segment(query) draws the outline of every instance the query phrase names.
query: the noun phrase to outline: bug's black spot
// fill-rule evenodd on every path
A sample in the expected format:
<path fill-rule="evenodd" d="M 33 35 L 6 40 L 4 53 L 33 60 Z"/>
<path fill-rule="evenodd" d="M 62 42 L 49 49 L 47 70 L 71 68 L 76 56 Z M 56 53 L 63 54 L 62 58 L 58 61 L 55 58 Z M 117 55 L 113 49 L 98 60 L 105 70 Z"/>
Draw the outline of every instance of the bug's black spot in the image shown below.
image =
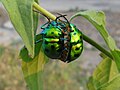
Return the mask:
<path fill-rule="evenodd" d="M 54 32 L 51 32 L 51 34 L 54 34 Z"/>
<path fill-rule="evenodd" d="M 46 52 L 50 52 L 49 51 L 46 47 L 45 50 Z"/>
<path fill-rule="evenodd" d="M 59 35 L 61 35 L 60 31 L 58 34 Z"/>
<path fill-rule="evenodd" d="M 79 54 L 75 54 L 74 57 L 79 57 Z"/>
<path fill-rule="evenodd" d="M 81 41 L 79 40 L 76 42 L 79 43 Z"/>
<path fill-rule="evenodd" d="M 81 39 L 84 37 L 80 36 L 80 40 Z"/>
<path fill-rule="evenodd" d="M 71 32 L 74 32 L 74 30 L 71 30 Z"/>
<path fill-rule="evenodd" d="M 79 50 L 80 48 L 77 47 L 75 50 Z"/>
<path fill-rule="evenodd" d="M 76 35 L 76 33 L 72 34 L 75 35 Z"/>
<path fill-rule="evenodd" d="M 51 48 L 54 49 L 56 47 L 53 45 L 51 45 Z"/>

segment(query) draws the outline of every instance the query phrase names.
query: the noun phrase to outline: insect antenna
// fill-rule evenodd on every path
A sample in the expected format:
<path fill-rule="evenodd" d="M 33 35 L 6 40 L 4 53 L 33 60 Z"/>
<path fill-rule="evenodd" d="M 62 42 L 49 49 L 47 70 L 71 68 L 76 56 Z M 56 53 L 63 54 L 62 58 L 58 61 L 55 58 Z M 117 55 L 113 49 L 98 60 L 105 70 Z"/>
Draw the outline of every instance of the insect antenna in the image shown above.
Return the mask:
<path fill-rule="evenodd" d="M 41 38 L 40 40 L 38 40 L 34 43 L 36 44 L 43 41 Z"/>
<path fill-rule="evenodd" d="M 58 20 L 63 21 L 59 19 L 61 18 L 59 17 L 62 17 L 66 20 L 69 25 L 70 25 L 69 21 L 68 20 L 65 16 L 66 16 L 68 15 L 63 15 L 59 13 L 56 14 L 61 15 L 57 17 L 56 20 Z"/>

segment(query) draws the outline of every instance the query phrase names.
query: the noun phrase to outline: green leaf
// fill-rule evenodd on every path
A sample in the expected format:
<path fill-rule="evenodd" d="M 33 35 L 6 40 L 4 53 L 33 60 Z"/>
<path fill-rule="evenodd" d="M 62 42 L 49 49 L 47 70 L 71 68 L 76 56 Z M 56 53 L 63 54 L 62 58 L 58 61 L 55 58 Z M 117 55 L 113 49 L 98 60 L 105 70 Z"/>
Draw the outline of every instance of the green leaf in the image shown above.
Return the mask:
<path fill-rule="evenodd" d="M 32 59 L 33 58 L 29 57 L 28 52 L 26 48 L 23 48 L 20 53 L 20 57 L 22 60 L 22 69 L 24 76 L 25 79 L 28 87 L 30 90 L 43 90 L 42 79 L 43 72 L 44 66 L 47 62 L 48 60 L 49 59 L 45 56 L 43 51 L 41 47 L 42 43 L 43 42 L 37 42 L 35 46 L 35 57 Z M 41 35 L 37 35 L 36 37 L 36 41 L 41 39 Z"/>
<path fill-rule="evenodd" d="M 120 50 L 118 49 L 113 49 L 115 50 L 111 50 L 111 52 L 116 63 L 117 67 L 120 73 Z"/>
<path fill-rule="evenodd" d="M 120 74 L 119 74 L 114 78 L 112 78 L 114 79 L 110 81 L 103 86 L 102 85 L 101 90 L 120 90 Z"/>
<path fill-rule="evenodd" d="M 37 31 L 35 30 L 34 30 L 37 25 L 37 17 L 35 16 L 33 16 L 32 3 L 33 5 L 34 0 L 2 0 L 2 2 L 8 13 L 12 23 L 16 30 L 19 34 L 23 40 L 24 43 L 29 52 L 29 53 L 33 58 L 34 54 L 34 31 Z M 36 20 L 33 20 L 33 17 L 36 17 Z"/>
<path fill-rule="evenodd" d="M 35 36 L 36 34 L 36 33 L 38 25 L 38 13 L 37 12 L 33 12 L 33 19 L 34 25 L 33 23 L 34 31 Z M 33 0 L 37 3 L 39 3 L 38 0 Z"/>
<path fill-rule="evenodd" d="M 78 16 L 82 16 L 86 18 L 88 21 L 92 23 L 92 25 L 96 26 L 95 27 L 99 32 L 104 39 L 106 43 L 110 50 L 114 60 L 115 60 L 117 67 L 120 73 L 120 55 L 119 57 L 118 52 L 115 51 L 118 50 L 118 49 L 114 40 L 113 39 L 108 33 L 106 28 L 105 19 L 106 18 L 104 12 L 100 11 L 89 10 L 87 11 L 82 11 L 77 13 L 71 17 L 71 20 L 76 17 Z"/>
<path fill-rule="evenodd" d="M 92 76 L 89 80 L 88 85 L 89 90 L 119 90 L 117 89 L 102 89 L 105 87 L 110 87 L 106 85 L 108 85 L 108 83 L 109 83 L 115 79 L 115 77 L 116 79 L 118 75 L 120 75 L 116 66 L 116 63 L 112 60 L 110 58 L 106 58 L 103 60 L 102 61 L 97 67 L 94 72 Z M 117 88 L 118 86 L 118 84 L 114 85 L 115 86 L 110 88 Z"/>
<path fill-rule="evenodd" d="M 20 52 L 19 57 L 20 58 L 25 62 L 30 62 L 35 58 L 31 58 L 29 55 L 28 50 L 24 47 L 23 47 Z M 35 56 L 33 57 L 35 57 L 39 54 L 42 43 L 43 42 L 37 42 L 39 43 L 35 44 Z M 42 38 L 41 34 L 38 34 L 37 36 L 36 34 L 35 41 L 38 41 L 42 39 Z"/>
<path fill-rule="evenodd" d="M 44 54 L 42 50 L 43 49 L 41 49 L 38 55 L 31 61 L 30 62 L 26 62 L 22 61 L 22 69 L 24 76 L 25 79 L 28 87 L 30 90 L 43 90 L 42 79 L 42 77 L 44 66 L 47 62 L 48 59 Z"/>
<path fill-rule="evenodd" d="M 106 26 L 105 21 L 105 17 L 106 19 L 104 12 L 100 11 L 96 11 L 92 10 L 93 11 L 89 10 L 87 11 L 83 11 L 76 13 L 73 17 L 72 15 L 71 20 L 76 17 L 79 16 L 83 16 L 84 17 L 92 23 L 100 33 L 106 42 L 109 48 L 112 50 L 116 48 L 117 48 L 115 42 L 112 38 L 108 33 L 105 27 Z"/>

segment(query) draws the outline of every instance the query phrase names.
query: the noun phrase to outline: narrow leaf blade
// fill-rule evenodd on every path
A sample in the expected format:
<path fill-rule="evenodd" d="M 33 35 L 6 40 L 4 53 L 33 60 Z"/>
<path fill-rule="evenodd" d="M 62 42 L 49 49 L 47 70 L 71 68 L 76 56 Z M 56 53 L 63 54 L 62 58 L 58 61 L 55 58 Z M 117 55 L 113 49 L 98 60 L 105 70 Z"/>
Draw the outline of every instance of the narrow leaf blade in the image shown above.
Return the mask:
<path fill-rule="evenodd" d="M 29 53 L 33 58 L 34 54 L 34 32 L 33 28 L 34 30 L 33 25 L 33 13 L 32 8 L 33 0 L 2 0 L 2 2 L 8 13 L 12 23 L 14 26 L 16 30 L 19 34 L 23 40 L 24 43 L 29 52 Z"/>
<path fill-rule="evenodd" d="M 116 63 L 117 67 L 120 73 L 120 50 L 118 49 L 113 49 L 115 50 L 111 50 L 111 52 Z"/>
<path fill-rule="evenodd" d="M 101 87 L 102 89 L 104 85 L 108 83 L 119 74 L 118 70 L 116 66 L 116 63 L 112 60 L 110 58 L 106 58 L 102 60 L 102 62 L 98 65 L 93 74 L 89 81 L 88 86 L 89 90 L 95 90 L 93 89 L 98 90 L 102 90 Z M 116 85 L 115 87 L 117 87 Z"/>
<path fill-rule="evenodd" d="M 106 18 L 104 12 L 100 11 L 90 10 L 86 11 L 82 11 L 77 13 L 71 17 L 71 20 L 76 17 L 78 16 L 82 16 L 86 18 L 87 20 L 91 22 L 100 33 L 104 39 L 109 48 L 112 49 L 117 48 L 115 42 L 112 38 L 108 33 L 106 29 L 106 25 L 105 20 Z"/>
<path fill-rule="evenodd" d="M 120 57 L 116 51 L 117 49 L 118 51 L 118 49 L 114 40 L 108 33 L 106 28 L 105 19 L 106 18 L 104 12 L 100 11 L 90 10 L 86 11 L 82 11 L 77 13 L 71 17 L 71 20 L 76 17 L 78 16 L 82 16 L 86 18 L 89 22 L 91 22 L 92 25 L 95 26 L 95 27 L 99 32 L 104 39 L 106 43 L 110 50 L 114 60 L 115 60 L 117 67 L 120 73 Z"/>
<path fill-rule="evenodd" d="M 112 80 L 104 85 L 104 86 L 101 87 L 101 90 L 120 90 L 120 74 L 119 74 L 114 78 L 112 79 L 114 80 Z"/>
<path fill-rule="evenodd" d="M 36 36 L 36 33 L 38 25 L 38 13 L 34 11 L 33 12 L 33 29 L 34 27 L 33 31 L 34 29 L 34 33 Z M 35 2 L 39 4 L 38 0 L 34 0 Z"/>
<path fill-rule="evenodd" d="M 35 57 L 33 59 L 30 57 L 29 57 L 27 49 L 23 48 L 20 53 L 20 57 L 22 60 L 22 69 L 24 76 L 25 79 L 29 89 L 32 90 L 43 90 L 42 79 L 43 72 L 44 66 L 48 61 L 48 58 L 45 56 L 41 46 L 42 44 L 42 42 L 38 42 L 37 44 L 36 42 L 35 49 Z M 41 39 L 41 35 L 37 35 L 36 37 L 36 41 Z"/>
<path fill-rule="evenodd" d="M 43 84 L 42 80 L 43 82 L 42 78 L 44 66 L 47 62 L 48 58 L 44 56 L 44 54 L 42 50 L 41 49 L 39 55 L 35 57 L 32 61 L 28 62 L 26 62 L 22 61 L 22 69 L 24 76 L 25 79 L 29 89 L 32 90 L 43 90 L 43 85 L 41 84 Z"/>

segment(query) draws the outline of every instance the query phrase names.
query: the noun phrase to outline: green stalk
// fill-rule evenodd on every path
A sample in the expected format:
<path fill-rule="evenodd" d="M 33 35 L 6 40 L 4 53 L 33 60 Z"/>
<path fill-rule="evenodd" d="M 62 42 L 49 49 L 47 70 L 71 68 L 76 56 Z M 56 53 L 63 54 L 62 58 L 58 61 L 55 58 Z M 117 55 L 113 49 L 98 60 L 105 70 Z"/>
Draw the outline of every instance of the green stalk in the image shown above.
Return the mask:
<path fill-rule="evenodd" d="M 44 15 L 48 17 L 52 20 L 55 20 L 56 18 L 56 16 L 55 16 L 51 13 L 46 10 L 40 6 L 35 2 L 33 3 L 33 7 L 39 11 Z"/>
<path fill-rule="evenodd" d="M 113 59 L 113 58 L 110 52 L 107 51 L 107 50 L 102 47 L 97 43 L 96 42 L 85 35 L 83 33 L 83 40 L 87 42 L 93 46 L 106 55 L 110 58 Z M 44 15 L 48 17 L 52 20 L 55 20 L 56 18 L 56 16 L 55 16 L 51 13 L 46 10 L 40 6 L 35 2 L 33 3 L 33 7 L 39 11 Z"/>
<path fill-rule="evenodd" d="M 105 49 L 102 47 L 97 43 L 96 42 L 85 35 L 83 33 L 83 40 L 87 42 L 93 46 L 106 55 L 110 58 L 113 59 L 113 58 L 110 52 L 109 52 Z"/>

